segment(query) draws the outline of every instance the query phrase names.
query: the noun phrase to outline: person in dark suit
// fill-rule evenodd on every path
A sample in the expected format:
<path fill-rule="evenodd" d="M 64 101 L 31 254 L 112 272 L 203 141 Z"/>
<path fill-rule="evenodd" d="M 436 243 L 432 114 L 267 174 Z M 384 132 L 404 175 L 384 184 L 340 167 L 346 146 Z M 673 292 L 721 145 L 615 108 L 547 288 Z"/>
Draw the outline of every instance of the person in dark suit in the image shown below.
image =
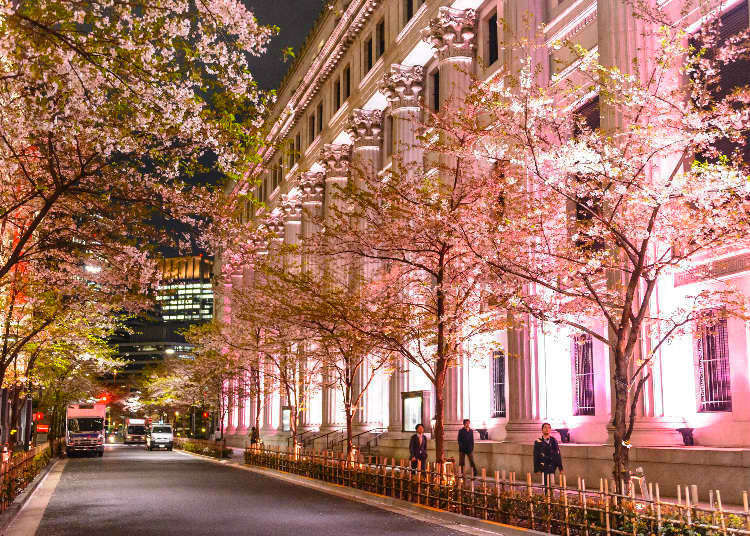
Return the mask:
<path fill-rule="evenodd" d="M 478 471 L 473 457 L 474 441 L 474 431 L 470 428 L 470 419 L 463 419 L 463 427 L 459 430 L 457 439 L 459 450 L 459 464 L 462 475 L 464 472 L 465 460 L 467 456 L 473 471 L 473 475 L 476 476 Z"/>
<path fill-rule="evenodd" d="M 560 473 L 564 473 L 560 449 L 558 444 L 555 438 L 551 436 L 551 425 L 545 422 L 542 426 L 542 436 L 535 441 L 534 446 L 534 472 L 541 472 L 543 475 L 544 486 L 548 486 L 550 482 L 550 475 L 554 475 L 555 471 L 559 468 Z"/>
<path fill-rule="evenodd" d="M 424 434 L 424 427 L 421 423 L 416 425 L 416 433 L 411 437 L 409 450 L 410 448 L 411 469 L 416 470 L 421 461 L 421 471 L 423 474 L 426 470 L 427 458 L 427 439 Z"/>

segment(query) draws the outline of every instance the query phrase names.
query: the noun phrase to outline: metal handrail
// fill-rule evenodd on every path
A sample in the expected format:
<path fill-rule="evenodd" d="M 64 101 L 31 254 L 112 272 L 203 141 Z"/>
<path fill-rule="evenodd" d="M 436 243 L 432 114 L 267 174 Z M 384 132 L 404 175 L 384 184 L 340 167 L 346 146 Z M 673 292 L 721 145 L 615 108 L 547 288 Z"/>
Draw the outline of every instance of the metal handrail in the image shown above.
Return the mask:
<path fill-rule="evenodd" d="M 307 434 L 312 433 L 317 431 L 315 430 L 307 430 L 295 436 L 290 436 L 287 440 L 287 447 L 291 446 L 290 445 L 290 441 L 291 441 L 293 437 L 295 437 L 298 443 L 301 439 L 303 446 L 305 441 L 304 436 Z"/>
<path fill-rule="evenodd" d="M 357 439 L 357 446 L 361 448 L 361 442 L 360 440 L 363 435 L 371 433 L 380 432 L 378 436 L 387 431 L 387 427 L 375 427 L 377 428 L 370 429 L 359 433 L 352 436 L 352 440 Z M 335 443 L 344 443 L 348 439 L 345 437 L 340 440 Z"/>
<path fill-rule="evenodd" d="M 332 434 L 339 433 L 343 431 L 340 429 L 334 429 L 334 430 L 309 438 L 303 441 L 303 446 L 307 446 L 308 442 L 314 443 L 318 439 L 326 438 L 326 448 L 328 448 L 329 442 L 327 438 Z"/>

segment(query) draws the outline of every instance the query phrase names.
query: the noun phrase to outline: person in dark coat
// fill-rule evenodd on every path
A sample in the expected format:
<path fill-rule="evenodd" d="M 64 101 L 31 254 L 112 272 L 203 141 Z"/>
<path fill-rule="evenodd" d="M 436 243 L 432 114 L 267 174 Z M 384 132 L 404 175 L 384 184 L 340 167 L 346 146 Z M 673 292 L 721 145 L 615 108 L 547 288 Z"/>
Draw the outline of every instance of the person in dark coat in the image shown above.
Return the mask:
<path fill-rule="evenodd" d="M 542 426 L 542 436 L 535 441 L 534 448 L 534 472 L 541 472 L 543 475 L 544 486 L 548 486 L 551 480 L 549 475 L 553 475 L 558 468 L 560 473 L 564 473 L 561 455 L 559 446 L 555 438 L 551 436 L 551 425 L 545 422 Z"/>
<path fill-rule="evenodd" d="M 257 427 L 253 426 L 249 434 L 250 442 L 253 447 L 257 446 L 259 442 L 260 438 L 259 433 Z"/>
<path fill-rule="evenodd" d="M 463 419 L 463 427 L 459 430 L 457 439 L 459 450 L 459 465 L 461 469 L 461 473 L 464 474 L 465 458 L 468 458 L 472 468 L 474 477 L 476 476 L 478 471 L 473 457 L 474 441 L 474 431 L 470 428 L 470 419 Z"/>
<path fill-rule="evenodd" d="M 427 439 L 424 434 L 424 427 L 421 423 L 416 425 L 416 433 L 411 437 L 410 444 L 410 452 L 411 466 L 413 470 L 417 469 L 419 462 L 421 462 L 421 472 L 426 472 L 427 456 Z"/>

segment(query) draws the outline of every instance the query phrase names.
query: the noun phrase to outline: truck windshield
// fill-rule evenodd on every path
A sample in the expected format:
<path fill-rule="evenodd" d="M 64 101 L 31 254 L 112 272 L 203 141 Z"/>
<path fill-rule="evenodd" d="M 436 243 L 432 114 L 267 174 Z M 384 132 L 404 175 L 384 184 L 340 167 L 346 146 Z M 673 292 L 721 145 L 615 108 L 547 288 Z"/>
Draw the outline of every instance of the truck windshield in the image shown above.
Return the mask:
<path fill-rule="evenodd" d="M 127 427 L 127 433 L 133 435 L 145 435 L 146 431 L 145 426 L 133 425 Z"/>
<path fill-rule="evenodd" d="M 98 432 L 103 430 L 103 418 L 87 417 L 85 418 L 72 418 L 68 419 L 68 430 L 71 432 Z"/>
<path fill-rule="evenodd" d="M 172 433 L 172 431 L 170 427 L 165 427 L 161 426 L 163 427 L 153 427 L 152 429 L 152 433 L 163 433 L 168 434 Z"/>

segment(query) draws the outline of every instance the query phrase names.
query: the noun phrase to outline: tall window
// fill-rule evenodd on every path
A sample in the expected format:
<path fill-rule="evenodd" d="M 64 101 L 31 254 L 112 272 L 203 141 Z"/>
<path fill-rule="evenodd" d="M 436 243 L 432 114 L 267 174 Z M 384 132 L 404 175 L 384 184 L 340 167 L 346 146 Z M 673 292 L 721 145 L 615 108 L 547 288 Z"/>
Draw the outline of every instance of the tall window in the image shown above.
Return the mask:
<path fill-rule="evenodd" d="M 380 58 L 385 52 L 386 44 L 385 23 L 383 19 L 377 24 L 376 31 L 376 35 L 377 53 L 376 58 Z"/>
<path fill-rule="evenodd" d="M 364 55 L 365 71 L 367 73 L 372 69 L 373 65 L 373 40 L 371 35 L 365 42 L 363 51 Z"/>
<path fill-rule="evenodd" d="M 287 145 L 287 155 L 288 169 L 290 169 L 294 166 L 295 162 L 294 145 L 294 141 L 290 140 Z"/>
<path fill-rule="evenodd" d="M 300 160 L 301 152 L 301 133 L 298 132 L 295 137 L 294 148 L 294 161 L 295 163 Z"/>
<path fill-rule="evenodd" d="M 488 65 L 494 64 L 499 58 L 498 22 L 497 12 L 495 12 L 487 21 L 488 47 Z"/>
<path fill-rule="evenodd" d="M 698 408 L 699 412 L 732 411 L 727 326 L 727 318 L 718 318 L 716 311 L 707 312 L 703 325 L 698 328 L 696 335 L 695 350 L 697 369 L 698 397 Z"/>
<path fill-rule="evenodd" d="M 750 60 L 745 56 L 736 61 L 720 66 L 719 77 L 719 82 L 710 95 L 719 101 L 734 89 L 750 84 Z M 720 49 L 725 42 L 736 34 L 746 30 L 749 23 L 749 6 L 746 0 L 722 15 L 717 45 Z M 724 155 L 731 156 L 737 149 L 742 149 L 740 153 L 746 162 L 750 162 L 750 142 L 743 147 L 727 138 L 720 138 L 713 144 L 716 150 Z M 698 48 L 702 48 L 701 43 L 693 37 L 689 42 Z M 706 57 L 711 57 L 716 53 L 713 49 L 705 52 Z M 704 73 L 698 72 L 692 75 L 698 78 L 708 76 Z M 697 160 L 706 160 L 705 155 L 697 155 Z"/>
<path fill-rule="evenodd" d="M 350 97 L 351 91 L 351 70 L 348 64 L 343 71 L 343 100 L 346 101 Z"/>
<path fill-rule="evenodd" d="M 574 415 L 595 415 L 594 378 L 593 355 L 593 341 L 590 335 L 583 334 L 573 337 L 573 362 L 574 384 Z"/>
<path fill-rule="evenodd" d="M 406 25 L 414 16 L 421 5 L 424 4 L 424 0 L 403 0 L 404 12 L 404 19 L 403 24 Z"/>
<path fill-rule="evenodd" d="M 336 80 L 334 84 L 334 108 L 337 112 L 341 106 L 341 84 L 340 80 Z"/>
<path fill-rule="evenodd" d="M 605 246 L 603 239 L 594 235 L 593 230 L 597 219 L 602 213 L 601 198 L 595 194 L 585 194 L 579 196 L 575 204 L 575 233 L 578 237 L 575 243 L 582 251 L 591 254 L 602 250 Z M 594 130 L 600 128 L 600 113 L 599 100 L 598 96 L 582 106 L 577 113 L 588 128 Z M 592 178 L 584 176 L 577 176 L 577 181 L 587 184 L 589 192 L 601 192 L 601 187 L 596 177 Z M 577 125 L 573 136 L 578 136 L 581 132 Z"/>
<path fill-rule="evenodd" d="M 393 116 L 389 114 L 386 118 L 385 139 L 385 143 L 386 157 L 392 157 L 394 150 L 394 134 L 393 130 L 394 126 L 394 121 Z"/>
<path fill-rule="evenodd" d="M 312 144 L 316 136 L 315 127 L 316 126 L 315 121 L 315 114 L 311 114 L 308 119 L 308 144 Z"/>
<path fill-rule="evenodd" d="M 322 101 L 318 104 L 317 111 L 317 132 L 318 134 L 323 131 L 324 117 L 324 106 Z"/>
<path fill-rule="evenodd" d="M 432 109 L 437 113 L 440 109 L 440 78 L 439 71 L 437 70 L 431 75 L 432 93 Z"/>
<path fill-rule="evenodd" d="M 494 351 L 491 361 L 492 396 L 491 405 L 491 417 L 506 417 L 505 383 L 505 354 L 501 351 Z"/>
<path fill-rule="evenodd" d="M 280 158 L 274 170 L 273 183 L 273 191 L 281 184 L 283 175 L 282 166 L 282 162 Z"/>

